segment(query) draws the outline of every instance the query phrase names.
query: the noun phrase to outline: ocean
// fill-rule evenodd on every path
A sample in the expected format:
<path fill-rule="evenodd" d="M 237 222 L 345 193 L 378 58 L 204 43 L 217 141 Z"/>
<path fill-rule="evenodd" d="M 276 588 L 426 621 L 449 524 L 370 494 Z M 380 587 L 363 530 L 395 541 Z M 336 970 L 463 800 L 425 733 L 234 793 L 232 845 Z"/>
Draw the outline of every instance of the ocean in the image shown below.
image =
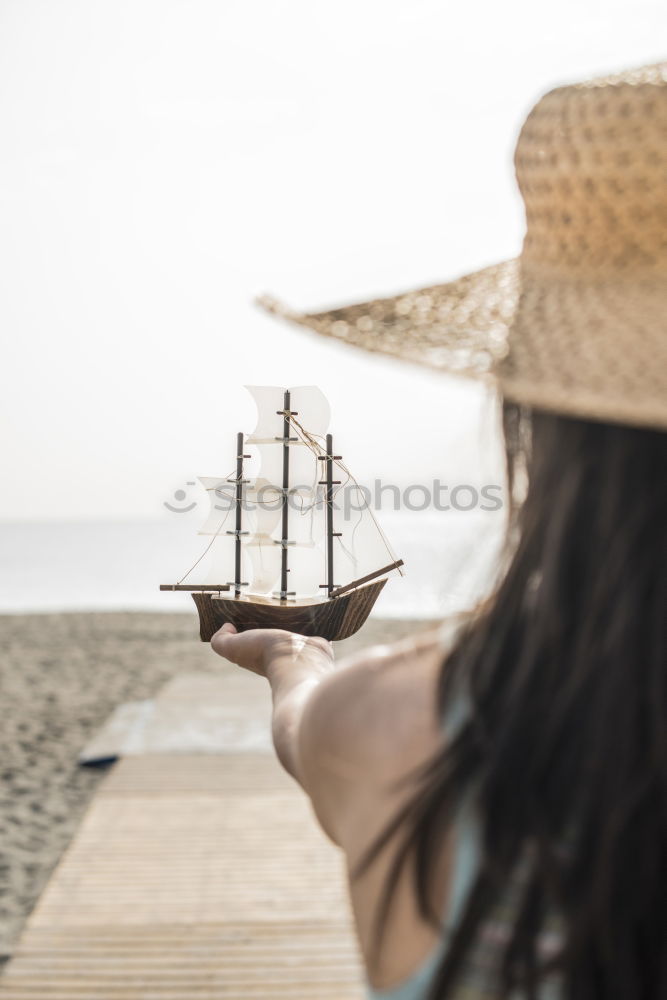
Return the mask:
<path fill-rule="evenodd" d="M 190 595 L 183 593 L 159 592 L 159 583 L 175 582 L 196 559 L 207 542 L 195 534 L 198 524 L 189 514 L 154 520 L 103 522 L 0 522 L 0 613 L 25 613 L 114 610 L 136 611 L 194 611 Z M 404 576 L 392 573 L 374 609 L 374 617 L 433 619 L 470 606 L 489 589 L 504 529 L 504 511 L 465 511 L 427 512 L 383 512 L 378 518 L 397 556 L 405 561 Z"/>

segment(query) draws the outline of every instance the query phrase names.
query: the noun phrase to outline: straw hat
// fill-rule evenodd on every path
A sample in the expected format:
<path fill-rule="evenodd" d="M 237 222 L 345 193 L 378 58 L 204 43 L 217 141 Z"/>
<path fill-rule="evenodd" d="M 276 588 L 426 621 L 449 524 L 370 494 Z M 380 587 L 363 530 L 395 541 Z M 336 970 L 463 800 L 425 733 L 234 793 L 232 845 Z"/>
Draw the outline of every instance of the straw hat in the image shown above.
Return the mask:
<path fill-rule="evenodd" d="M 526 232 L 520 258 L 500 263 L 449 282 L 386 298 L 308 314 L 296 313 L 267 296 L 257 300 L 264 308 L 319 333 L 359 347 L 452 372 L 492 380 L 507 399 L 531 406 L 594 419 L 667 428 L 667 62 L 551 90 L 538 101 L 522 126 L 514 157 L 517 180 L 526 208 Z"/>

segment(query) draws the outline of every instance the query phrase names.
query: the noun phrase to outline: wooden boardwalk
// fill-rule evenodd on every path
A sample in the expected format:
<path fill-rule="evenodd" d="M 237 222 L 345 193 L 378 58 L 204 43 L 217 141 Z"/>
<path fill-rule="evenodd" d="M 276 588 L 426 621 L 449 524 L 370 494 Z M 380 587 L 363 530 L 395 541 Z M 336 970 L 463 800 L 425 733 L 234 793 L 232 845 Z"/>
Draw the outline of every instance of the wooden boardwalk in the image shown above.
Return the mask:
<path fill-rule="evenodd" d="M 0 980 L 0 1000 L 288 1000 L 360 1000 L 364 997 L 362 967 L 351 922 L 342 853 L 319 831 L 307 798 L 269 752 L 248 750 L 238 753 L 146 753 L 122 758 L 101 784 L 70 847 L 55 870 Z"/>

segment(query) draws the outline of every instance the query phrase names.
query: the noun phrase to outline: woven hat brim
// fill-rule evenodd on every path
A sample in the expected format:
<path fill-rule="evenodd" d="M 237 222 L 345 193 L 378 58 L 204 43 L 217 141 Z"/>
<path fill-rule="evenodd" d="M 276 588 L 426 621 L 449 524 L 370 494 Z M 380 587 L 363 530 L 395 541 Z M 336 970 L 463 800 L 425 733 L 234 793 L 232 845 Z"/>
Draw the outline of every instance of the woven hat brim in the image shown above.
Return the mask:
<path fill-rule="evenodd" d="M 519 283 L 519 261 L 514 259 L 484 268 L 447 283 L 410 290 L 395 296 L 347 305 L 314 313 L 298 313 L 266 294 L 256 300 L 259 305 L 271 313 L 325 336 L 367 351 L 384 354 L 455 374 L 471 377 L 487 377 L 506 352 L 509 327 L 517 307 Z"/>
<path fill-rule="evenodd" d="M 298 313 L 265 295 L 256 301 L 266 310 L 318 334 L 367 351 L 380 353 L 457 375 L 482 379 L 499 387 L 504 398 L 528 406 L 584 418 L 667 429 L 667 394 L 664 387 L 667 362 L 664 318 L 667 313 L 667 284 L 659 279 L 618 278 L 602 280 L 558 278 L 552 274 L 526 274 L 519 257 L 487 267 L 447 283 L 410 290 L 395 296 L 347 305 L 315 313 Z"/>
<path fill-rule="evenodd" d="M 508 351 L 494 368 L 503 396 L 524 405 L 589 419 L 667 430 L 667 339 L 664 334 L 667 311 L 667 283 L 659 276 L 612 275 L 594 280 L 585 274 L 577 278 L 524 273 L 523 285 L 508 337 Z"/>

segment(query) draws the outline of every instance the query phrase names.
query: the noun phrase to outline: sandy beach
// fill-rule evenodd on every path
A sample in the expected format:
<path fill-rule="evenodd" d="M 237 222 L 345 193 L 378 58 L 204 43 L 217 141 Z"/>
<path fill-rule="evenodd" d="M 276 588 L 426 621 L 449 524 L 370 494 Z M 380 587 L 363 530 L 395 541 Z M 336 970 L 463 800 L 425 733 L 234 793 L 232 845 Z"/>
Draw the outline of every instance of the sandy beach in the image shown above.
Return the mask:
<path fill-rule="evenodd" d="M 58 860 L 72 838 L 88 802 L 110 765 L 91 767 L 78 765 L 77 754 L 119 703 L 153 697 L 169 678 L 189 670 L 216 671 L 220 662 L 198 638 L 195 615 L 130 612 L 0 615 L 0 687 L 3 707 L 2 744 L 2 780 L 0 798 L 0 957 L 3 962 L 10 956 L 22 926 Z M 357 635 L 336 646 L 339 657 L 363 646 L 391 640 L 430 627 L 426 621 L 371 619 Z"/>

